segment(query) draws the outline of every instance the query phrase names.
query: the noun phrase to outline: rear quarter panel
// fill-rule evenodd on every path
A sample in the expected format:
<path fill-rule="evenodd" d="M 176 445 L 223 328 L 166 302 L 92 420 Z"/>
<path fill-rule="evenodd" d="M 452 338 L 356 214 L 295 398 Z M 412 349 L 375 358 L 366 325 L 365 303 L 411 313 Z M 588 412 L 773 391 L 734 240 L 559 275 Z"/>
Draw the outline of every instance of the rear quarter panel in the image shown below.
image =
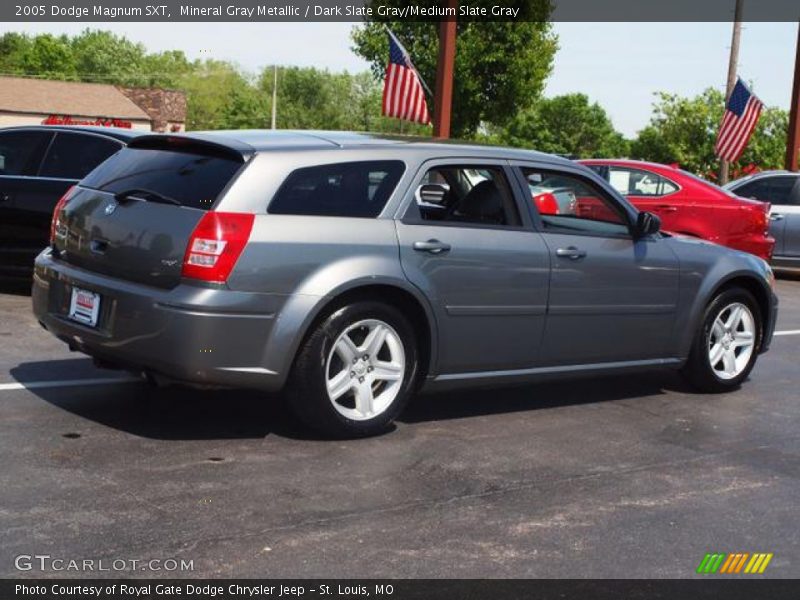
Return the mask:
<path fill-rule="evenodd" d="M 263 365 L 282 374 L 287 373 L 302 339 L 315 319 L 335 297 L 356 288 L 372 285 L 389 285 L 411 293 L 424 307 L 430 324 L 435 322 L 427 300 L 405 277 L 400 266 L 397 239 L 393 220 L 387 219 L 366 219 L 277 215 L 257 215 L 249 242 L 227 284 L 234 290 L 285 295 L 286 299 L 268 340 L 264 340 Z"/>

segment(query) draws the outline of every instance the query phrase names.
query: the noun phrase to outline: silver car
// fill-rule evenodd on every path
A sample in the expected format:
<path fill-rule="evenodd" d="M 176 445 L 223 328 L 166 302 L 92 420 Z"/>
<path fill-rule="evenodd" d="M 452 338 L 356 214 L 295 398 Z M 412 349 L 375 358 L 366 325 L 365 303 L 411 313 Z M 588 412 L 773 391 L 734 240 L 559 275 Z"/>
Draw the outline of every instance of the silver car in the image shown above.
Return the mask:
<path fill-rule="evenodd" d="M 760 173 L 732 181 L 724 187 L 742 197 L 744 197 L 770 203 L 770 233 L 776 241 L 772 264 L 778 267 L 796 269 L 800 268 L 800 173 L 785 171 L 765 171 Z"/>
<path fill-rule="evenodd" d="M 337 437 L 379 433 L 397 417 L 415 390 L 519 383 L 547 376 L 605 373 L 655 367 L 681 368 L 702 391 L 723 391 L 738 387 L 770 344 L 778 307 L 769 266 L 758 258 L 698 240 L 660 234 L 658 218 L 638 211 L 593 172 L 571 161 L 528 151 L 392 139 L 356 134 L 317 132 L 239 132 L 140 137 L 101 165 L 61 200 L 54 214 L 51 245 L 36 258 L 32 308 L 43 326 L 72 348 L 93 356 L 99 364 L 141 372 L 150 380 L 286 391 L 291 408 L 308 426 Z M 529 189 L 530 179 L 558 178 L 560 187 L 575 186 L 576 212 L 562 215 L 538 214 Z"/>

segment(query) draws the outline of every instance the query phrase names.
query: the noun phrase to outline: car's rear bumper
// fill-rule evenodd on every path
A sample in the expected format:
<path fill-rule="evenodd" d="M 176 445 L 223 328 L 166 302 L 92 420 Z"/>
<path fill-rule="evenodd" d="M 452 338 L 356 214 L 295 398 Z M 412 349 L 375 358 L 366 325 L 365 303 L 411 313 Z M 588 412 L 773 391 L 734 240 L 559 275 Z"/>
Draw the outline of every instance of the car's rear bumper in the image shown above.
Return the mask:
<path fill-rule="evenodd" d="M 735 249 L 753 254 L 765 260 L 769 261 L 772 257 L 775 245 L 775 239 L 770 236 L 766 236 L 760 233 L 749 235 L 743 235 L 732 238 L 723 244 Z"/>
<path fill-rule="evenodd" d="M 125 281 L 79 269 L 57 260 L 46 250 L 36 260 L 32 292 L 33 310 L 40 323 L 49 331 L 75 349 L 116 366 L 193 384 L 278 390 L 285 382 L 285 360 L 278 365 L 269 365 L 267 346 L 278 313 L 287 299 L 285 295 L 244 292 L 196 286 L 186 282 L 168 290 Z M 91 328 L 67 318 L 72 288 L 77 287 L 101 294 L 100 311 L 97 327 Z"/>

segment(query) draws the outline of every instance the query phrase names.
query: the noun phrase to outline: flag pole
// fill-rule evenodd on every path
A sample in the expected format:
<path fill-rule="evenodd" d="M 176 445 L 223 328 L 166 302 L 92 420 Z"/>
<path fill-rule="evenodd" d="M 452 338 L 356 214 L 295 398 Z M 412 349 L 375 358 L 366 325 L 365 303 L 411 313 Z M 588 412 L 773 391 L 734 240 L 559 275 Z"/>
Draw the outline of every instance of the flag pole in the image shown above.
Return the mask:
<path fill-rule="evenodd" d="M 794 79 L 790 113 L 789 126 L 787 140 L 786 169 L 792 171 L 798 171 L 800 156 L 800 23 L 798 23 L 798 36 L 795 62 Z"/>
<path fill-rule="evenodd" d="M 457 28 L 456 20 L 454 16 L 440 22 L 439 37 L 439 53 L 436 80 L 436 93 L 434 97 L 434 115 L 433 136 L 437 138 L 450 138 L 452 99 Z M 458 0 L 447 0 L 447 7 L 452 14 L 457 14 Z"/>
<path fill-rule="evenodd" d="M 278 69 L 277 65 L 278 64 L 274 65 L 273 82 L 272 99 L 271 122 L 271 129 L 274 130 L 276 129 L 277 103 L 277 83 Z"/>
<path fill-rule="evenodd" d="M 743 0 L 736 0 L 735 7 L 732 37 L 729 62 L 726 92 L 725 98 L 726 106 L 734 89 L 737 77 L 737 69 L 742 25 L 741 21 Z M 719 180 L 719 184 L 723 185 L 728 182 L 729 176 L 729 162 L 723 159 L 721 161 Z"/>

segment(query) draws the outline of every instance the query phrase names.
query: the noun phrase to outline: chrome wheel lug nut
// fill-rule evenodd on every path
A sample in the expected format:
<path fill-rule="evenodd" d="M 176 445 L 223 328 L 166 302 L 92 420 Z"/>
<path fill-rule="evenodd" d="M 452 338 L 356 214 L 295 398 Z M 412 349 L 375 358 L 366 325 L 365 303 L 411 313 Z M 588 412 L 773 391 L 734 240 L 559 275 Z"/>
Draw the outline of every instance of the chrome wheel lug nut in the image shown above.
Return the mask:
<path fill-rule="evenodd" d="M 365 379 L 362 375 L 360 378 L 359 376 L 359 382 L 362 383 L 366 380 Z"/>

